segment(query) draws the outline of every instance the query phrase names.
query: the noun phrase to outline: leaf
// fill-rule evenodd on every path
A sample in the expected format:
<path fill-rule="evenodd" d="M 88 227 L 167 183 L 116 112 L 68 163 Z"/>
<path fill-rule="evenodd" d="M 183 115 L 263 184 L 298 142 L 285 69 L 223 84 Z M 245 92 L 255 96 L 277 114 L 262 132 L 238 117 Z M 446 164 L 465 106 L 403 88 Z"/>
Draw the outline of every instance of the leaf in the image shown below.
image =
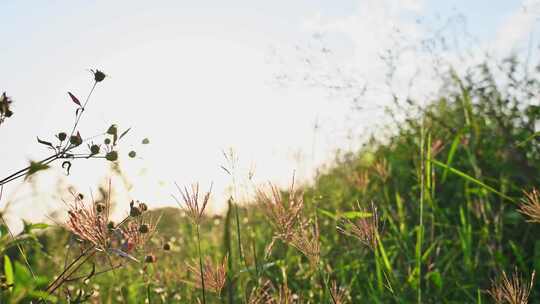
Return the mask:
<path fill-rule="evenodd" d="M 131 127 L 129 128 L 122 133 L 119 137 L 118 140 L 122 139 L 131 129 Z"/>
<path fill-rule="evenodd" d="M 8 236 L 9 231 L 8 230 L 6 225 L 0 225 L 0 237 Z"/>
<path fill-rule="evenodd" d="M 495 194 L 499 195 L 499 196 L 512 202 L 515 202 L 515 199 L 504 194 L 498 191 L 492 187 L 478 180 L 463 172 L 449 166 L 443 163 L 433 159 L 431 159 L 431 162 L 438 166 L 448 170 L 448 171 L 461 177 L 475 184 L 480 186 L 485 189 Z"/>
<path fill-rule="evenodd" d="M 14 273 L 12 264 L 10 258 L 6 255 L 4 255 L 4 274 L 6 279 L 6 283 L 9 285 L 15 284 L 14 283 Z"/>
<path fill-rule="evenodd" d="M 82 144 L 83 142 L 83 140 L 78 130 L 77 133 L 78 134 L 70 136 L 70 144 L 72 144 L 74 146 L 78 146 Z"/>
<path fill-rule="evenodd" d="M 115 151 L 112 151 L 108 152 L 105 156 L 106 160 L 111 161 L 116 161 L 118 158 L 118 153 Z"/>
<path fill-rule="evenodd" d="M 320 213 L 334 220 L 338 219 L 337 218 L 337 216 L 335 214 L 323 209 L 317 208 L 317 211 L 318 209 Z"/>
<path fill-rule="evenodd" d="M 29 233 L 33 231 L 31 230 L 38 229 L 44 229 L 48 227 L 49 227 L 49 225 L 44 223 L 31 223 L 24 220 L 23 221 L 23 227 L 24 225 L 23 232 L 25 233 Z"/>
<path fill-rule="evenodd" d="M 54 148 L 54 146 L 50 142 L 39 139 L 39 137 L 37 137 L 37 139 L 38 143 L 48 146 L 52 148 Z"/>
<path fill-rule="evenodd" d="M 26 178 L 40 171 L 45 170 L 49 168 L 49 166 L 40 162 L 37 162 L 31 161 L 30 164 L 28 171 L 26 175 Z"/>
<path fill-rule="evenodd" d="M 81 107 L 82 107 L 80 102 L 77 97 L 76 97 L 70 92 L 68 92 L 68 94 L 71 98 L 74 103 Z"/>
<path fill-rule="evenodd" d="M 372 215 L 373 214 L 369 212 L 351 211 L 346 211 L 348 212 L 344 212 L 342 216 L 348 219 L 365 218 L 371 217 Z"/>
<path fill-rule="evenodd" d="M 113 135 L 117 135 L 118 128 L 116 124 L 112 124 L 108 129 L 106 132 L 108 134 Z"/>

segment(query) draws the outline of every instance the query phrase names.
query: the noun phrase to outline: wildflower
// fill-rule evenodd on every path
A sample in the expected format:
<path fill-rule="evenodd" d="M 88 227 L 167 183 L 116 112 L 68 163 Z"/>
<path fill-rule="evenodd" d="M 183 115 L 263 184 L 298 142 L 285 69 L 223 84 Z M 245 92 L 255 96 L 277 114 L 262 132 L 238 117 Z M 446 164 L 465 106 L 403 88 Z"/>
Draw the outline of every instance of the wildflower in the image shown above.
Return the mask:
<path fill-rule="evenodd" d="M 128 253 L 137 247 L 141 247 L 145 245 L 147 241 L 151 238 L 156 230 L 157 222 L 158 224 L 159 219 L 155 221 L 151 221 L 143 220 L 139 223 L 135 222 L 130 222 L 119 230 L 121 234 L 123 243 L 122 248 L 124 252 Z"/>
<path fill-rule="evenodd" d="M 108 223 L 109 213 L 109 208 L 108 204 L 104 204 L 103 210 L 99 211 L 97 209 L 97 204 L 90 206 L 86 205 L 79 196 L 72 205 L 69 206 L 70 210 L 68 212 L 68 219 L 66 225 L 68 229 L 82 239 L 91 243 L 99 248 L 104 250 L 109 246 L 110 240 L 110 235 L 107 223 Z"/>
<path fill-rule="evenodd" d="M 183 204 L 181 204 L 179 200 L 173 196 L 177 203 L 185 212 L 191 218 L 194 223 L 198 225 L 201 221 L 204 214 L 204 211 L 208 203 L 211 193 L 212 185 L 209 191 L 203 196 L 202 204 L 200 204 L 199 199 L 199 183 L 191 185 L 191 190 L 190 192 L 186 186 L 183 190 L 176 184 L 177 188 L 182 196 Z"/>
<path fill-rule="evenodd" d="M 372 201 L 370 210 L 360 210 L 360 217 L 354 222 L 348 219 L 344 220 L 344 225 L 337 227 L 338 231 L 346 235 L 352 236 L 356 238 L 369 247 L 375 249 L 377 245 L 379 232 L 379 218 L 377 208 Z M 349 231 L 343 226 L 351 226 Z"/>
<path fill-rule="evenodd" d="M 540 223 L 540 202 L 538 190 L 534 189 L 530 192 L 525 192 L 524 190 L 525 197 L 519 207 L 519 212 L 529 217 L 529 222 L 535 222 Z"/>
<path fill-rule="evenodd" d="M 492 297 L 496 304 L 527 304 L 530 293 L 534 282 L 535 272 L 533 271 L 530 281 L 525 280 L 517 273 L 516 269 L 509 279 L 507 275 L 503 270 L 502 275 L 502 279 L 500 279 L 496 282 L 492 280 L 492 287 L 488 292 Z"/>
<path fill-rule="evenodd" d="M 226 268 L 228 259 L 226 255 L 220 264 L 213 265 L 212 261 L 208 257 L 205 261 L 202 268 L 202 275 L 199 267 L 195 265 L 188 264 L 186 265 L 188 269 L 191 273 L 195 274 L 196 279 L 192 283 L 198 288 L 202 288 L 202 279 L 204 279 L 205 289 L 215 293 L 220 294 L 225 284 L 227 276 L 226 273 Z"/>

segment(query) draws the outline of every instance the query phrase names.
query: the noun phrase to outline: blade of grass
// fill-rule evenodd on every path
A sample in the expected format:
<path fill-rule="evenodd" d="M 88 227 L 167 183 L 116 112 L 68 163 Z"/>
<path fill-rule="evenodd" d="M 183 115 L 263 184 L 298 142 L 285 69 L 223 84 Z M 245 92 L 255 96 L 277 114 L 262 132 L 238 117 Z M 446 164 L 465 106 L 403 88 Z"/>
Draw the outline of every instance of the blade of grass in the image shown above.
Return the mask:
<path fill-rule="evenodd" d="M 501 197 L 514 203 L 517 201 L 515 199 L 504 194 L 490 186 L 489 186 L 482 182 L 461 171 L 454 168 L 450 167 L 445 164 L 434 159 L 429 160 L 434 163 L 436 165 L 443 168 L 456 175 L 482 187 L 487 190 Z"/>

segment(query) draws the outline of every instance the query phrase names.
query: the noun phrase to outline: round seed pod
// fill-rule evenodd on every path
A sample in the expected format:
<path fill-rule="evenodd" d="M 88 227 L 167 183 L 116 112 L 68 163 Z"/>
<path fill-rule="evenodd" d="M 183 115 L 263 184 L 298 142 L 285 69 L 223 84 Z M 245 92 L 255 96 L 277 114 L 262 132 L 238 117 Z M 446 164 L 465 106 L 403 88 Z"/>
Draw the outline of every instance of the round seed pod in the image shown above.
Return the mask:
<path fill-rule="evenodd" d="M 91 154 L 98 154 L 100 152 L 100 148 L 99 146 L 94 144 L 94 146 L 93 144 L 90 148 Z"/>
<path fill-rule="evenodd" d="M 67 134 L 65 132 L 60 132 L 57 136 L 59 137 L 57 138 L 61 141 L 63 141 L 67 138 Z"/>
<path fill-rule="evenodd" d="M 130 216 L 132 217 L 136 217 L 140 216 L 142 212 L 141 211 L 138 207 L 132 206 L 131 205 L 130 212 Z"/>
<path fill-rule="evenodd" d="M 149 228 L 148 224 L 143 224 L 139 226 L 139 232 L 143 234 L 145 234 L 149 232 Z"/>
<path fill-rule="evenodd" d="M 146 255 L 144 260 L 146 264 L 147 263 L 155 263 L 157 261 L 157 257 L 155 255 L 149 254 L 151 255 Z"/>
<path fill-rule="evenodd" d="M 103 213 L 101 212 L 105 211 L 106 207 L 105 204 L 101 203 L 97 203 L 96 206 L 96 211 L 99 213 Z"/>

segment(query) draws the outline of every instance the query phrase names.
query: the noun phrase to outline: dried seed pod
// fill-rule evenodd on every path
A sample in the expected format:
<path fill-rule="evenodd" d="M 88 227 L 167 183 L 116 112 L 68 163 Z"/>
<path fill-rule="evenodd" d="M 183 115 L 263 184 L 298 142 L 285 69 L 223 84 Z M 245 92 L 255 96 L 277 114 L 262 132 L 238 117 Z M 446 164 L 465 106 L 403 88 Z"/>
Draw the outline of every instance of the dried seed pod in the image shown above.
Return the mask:
<path fill-rule="evenodd" d="M 106 208 L 105 204 L 101 203 L 97 203 L 96 206 L 96 210 L 98 213 L 102 213 L 105 209 Z"/>
<path fill-rule="evenodd" d="M 146 255 L 144 260 L 146 264 L 147 263 L 155 263 L 157 261 L 157 257 L 155 255 L 151 254 L 147 255 Z"/>
<path fill-rule="evenodd" d="M 163 245 L 163 250 L 165 251 L 169 251 L 171 248 L 170 242 L 169 244 L 168 242 Z"/>
<path fill-rule="evenodd" d="M 94 74 L 94 79 L 96 82 L 100 82 L 104 80 L 106 76 L 106 74 L 99 70 L 92 71 Z"/>
<path fill-rule="evenodd" d="M 143 224 L 139 226 L 139 232 L 143 234 L 145 234 L 149 232 L 149 228 L 148 224 Z"/>

